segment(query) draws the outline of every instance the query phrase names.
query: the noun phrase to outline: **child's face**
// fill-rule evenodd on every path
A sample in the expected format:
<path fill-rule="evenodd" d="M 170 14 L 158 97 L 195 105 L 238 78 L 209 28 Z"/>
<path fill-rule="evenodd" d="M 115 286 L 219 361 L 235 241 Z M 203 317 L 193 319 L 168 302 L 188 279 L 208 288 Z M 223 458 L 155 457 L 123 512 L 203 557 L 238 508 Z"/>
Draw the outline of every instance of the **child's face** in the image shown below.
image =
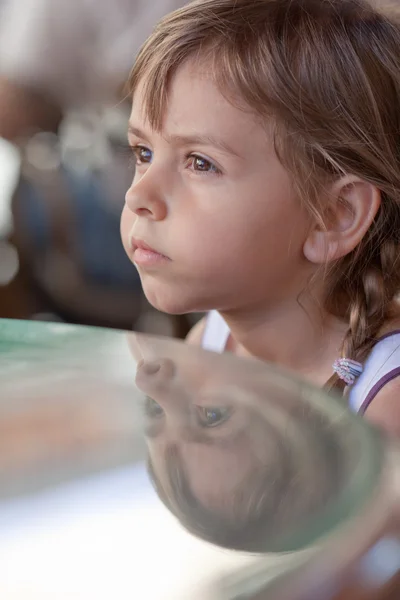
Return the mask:
<path fill-rule="evenodd" d="M 275 154 L 272 134 L 253 114 L 238 109 L 228 102 L 198 65 L 188 64 L 179 68 L 171 83 L 169 100 L 160 133 L 152 129 L 143 113 L 143 88 L 139 85 L 133 100 L 129 138 L 137 159 L 135 176 L 126 196 L 121 225 L 122 239 L 127 253 L 138 269 L 147 298 L 157 309 L 172 313 L 209 310 L 214 308 L 224 311 L 261 306 L 280 306 L 283 300 L 296 302 L 310 275 L 310 265 L 304 258 L 303 247 L 310 225 L 310 217 L 293 192 L 289 177 Z M 143 243 L 158 252 L 154 253 L 136 249 L 136 242 Z"/>
<path fill-rule="evenodd" d="M 215 503 L 219 507 L 221 498 L 225 498 L 240 486 L 244 478 L 258 465 L 266 469 L 271 456 L 275 456 L 276 438 L 271 433 L 267 436 L 259 400 L 261 395 L 265 393 L 265 373 L 258 363 L 234 362 L 233 367 L 229 355 L 219 356 L 216 364 L 214 355 L 192 347 L 188 353 L 186 345 L 161 338 L 149 338 L 139 335 L 129 335 L 129 345 L 134 358 L 138 361 L 135 381 L 138 388 L 145 396 L 145 429 L 149 453 L 155 473 L 164 484 L 169 447 L 175 448 L 183 460 L 185 470 L 189 473 L 190 483 L 195 494 L 210 507 Z M 272 402 L 280 402 L 274 386 L 269 397 Z"/>
<path fill-rule="evenodd" d="M 155 361 L 138 363 L 136 385 L 147 397 L 145 402 L 146 424 L 146 436 L 149 453 L 156 475 L 164 483 L 169 448 L 173 447 L 179 453 L 196 497 L 208 507 L 220 508 L 233 493 L 238 490 L 248 474 L 256 468 L 266 470 L 271 466 L 272 473 L 276 454 L 276 432 L 270 430 L 267 435 L 262 413 L 259 409 L 259 398 L 255 391 L 242 388 L 242 371 L 232 385 L 227 377 L 230 371 L 222 368 L 221 372 L 206 361 L 195 361 L 191 355 L 189 359 L 182 357 L 180 361 L 160 358 Z"/>
<path fill-rule="evenodd" d="M 150 340 L 149 347 L 146 338 L 138 338 L 138 347 L 143 360 L 137 364 L 136 386 L 146 395 L 146 438 L 153 471 L 165 490 L 172 485 L 168 466 L 171 462 L 171 453 L 178 458 L 195 498 L 205 507 L 217 511 L 233 511 L 236 500 L 244 496 L 249 498 L 260 493 L 261 488 L 270 502 L 279 506 L 279 514 L 274 511 L 274 522 L 282 531 L 294 526 L 299 514 L 304 517 L 323 502 L 337 482 L 332 475 L 335 454 L 329 445 L 332 464 L 321 443 L 323 419 L 318 415 L 318 426 L 307 410 L 307 398 L 302 399 L 301 388 L 294 383 L 287 387 L 256 361 L 231 361 L 229 355 L 215 359 L 211 353 L 188 352 L 184 345 L 174 346 L 160 340 Z"/>

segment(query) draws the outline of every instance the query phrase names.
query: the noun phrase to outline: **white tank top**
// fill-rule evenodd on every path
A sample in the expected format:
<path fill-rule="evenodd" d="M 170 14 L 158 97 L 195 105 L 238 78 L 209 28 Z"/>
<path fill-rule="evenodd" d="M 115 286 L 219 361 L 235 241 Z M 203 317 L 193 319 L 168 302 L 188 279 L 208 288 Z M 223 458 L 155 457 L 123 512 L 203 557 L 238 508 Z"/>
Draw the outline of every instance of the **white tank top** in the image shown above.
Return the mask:
<path fill-rule="evenodd" d="M 364 413 L 383 386 L 400 375 L 400 331 L 396 330 L 379 339 L 372 350 L 364 365 L 363 373 L 352 387 L 349 396 L 349 405 L 354 412 Z M 228 325 L 217 311 L 211 311 L 207 316 L 202 341 L 202 347 L 207 350 L 220 353 L 224 352 L 230 333 Z"/>

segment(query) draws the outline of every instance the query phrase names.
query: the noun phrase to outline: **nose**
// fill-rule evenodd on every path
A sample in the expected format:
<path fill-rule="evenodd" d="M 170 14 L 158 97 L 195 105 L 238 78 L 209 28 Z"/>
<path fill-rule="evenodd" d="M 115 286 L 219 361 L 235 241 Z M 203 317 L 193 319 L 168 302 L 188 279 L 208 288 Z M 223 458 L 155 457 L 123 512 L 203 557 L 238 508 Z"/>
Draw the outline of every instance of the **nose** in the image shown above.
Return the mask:
<path fill-rule="evenodd" d="M 146 394 L 151 395 L 155 392 L 168 390 L 171 386 L 175 375 L 176 369 L 174 362 L 167 358 L 161 358 L 154 360 L 142 360 L 138 363 L 135 382 L 138 388 Z"/>
<path fill-rule="evenodd" d="M 135 381 L 138 388 L 148 396 L 153 402 L 157 403 L 168 416 L 187 420 L 187 414 L 189 411 L 190 403 L 184 390 L 177 379 L 177 371 L 176 366 L 172 360 L 165 358 L 161 358 L 153 361 L 142 361 L 138 363 Z"/>
<path fill-rule="evenodd" d="M 154 175 L 150 175 L 151 166 L 145 174 L 141 176 L 139 180 L 134 179 L 131 186 L 126 194 L 125 200 L 126 204 L 130 211 L 138 216 L 144 217 L 154 221 L 160 221 L 165 219 L 167 215 L 167 205 L 160 188 L 160 182 L 154 181 Z"/>

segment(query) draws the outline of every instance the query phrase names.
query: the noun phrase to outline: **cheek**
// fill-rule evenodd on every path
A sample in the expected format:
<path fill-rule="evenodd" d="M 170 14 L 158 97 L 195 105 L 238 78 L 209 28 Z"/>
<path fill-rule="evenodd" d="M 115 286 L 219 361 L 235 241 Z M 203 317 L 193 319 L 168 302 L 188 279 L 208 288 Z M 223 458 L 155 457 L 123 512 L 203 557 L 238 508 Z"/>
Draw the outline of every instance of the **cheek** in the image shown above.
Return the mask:
<path fill-rule="evenodd" d="M 294 197 L 288 178 L 282 170 L 275 169 L 277 173 L 271 169 L 267 174 L 255 176 L 250 180 L 248 176 L 234 185 L 229 185 L 210 195 L 204 205 L 208 208 L 201 213 L 187 215 L 186 223 L 191 223 L 191 227 L 181 227 L 182 235 L 186 236 L 187 247 L 199 263 L 204 262 L 217 266 L 220 261 L 226 270 L 230 262 L 247 261 L 249 257 L 256 263 L 271 256 L 275 261 L 278 248 L 278 257 L 290 254 L 297 254 L 304 241 L 305 233 L 308 229 L 309 218 L 298 199 Z"/>
<path fill-rule="evenodd" d="M 128 209 L 126 205 L 125 205 L 122 212 L 121 216 L 120 227 L 121 238 L 123 246 L 128 256 L 130 255 L 129 242 L 129 236 L 134 223 L 136 218 L 134 214 Z"/>
<path fill-rule="evenodd" d="M 283 206 L 268 206 L 267 202 L 261 206 L 254 203 L 253 210 L 233 207 L 232 212 L 226 211 L 220 219 L 217 213 L 211 223 L 206 219 L 197 221 L 191 230 L 182 227 L 182 236 L 185 242 L 186 256 L 198 278 L 215 272 L 223 280 L 237 275 L 243 271 L 247 272 L 249 276 L 254 277 L 254 273 L 270 268 L 272 274 L 275 268 L 279 270 L 300 259 L 306 231 L 306 225 L 297 211 L 284 210 Z M 201 235 L 196 235 L 197 231 L 201 231 Z"/>

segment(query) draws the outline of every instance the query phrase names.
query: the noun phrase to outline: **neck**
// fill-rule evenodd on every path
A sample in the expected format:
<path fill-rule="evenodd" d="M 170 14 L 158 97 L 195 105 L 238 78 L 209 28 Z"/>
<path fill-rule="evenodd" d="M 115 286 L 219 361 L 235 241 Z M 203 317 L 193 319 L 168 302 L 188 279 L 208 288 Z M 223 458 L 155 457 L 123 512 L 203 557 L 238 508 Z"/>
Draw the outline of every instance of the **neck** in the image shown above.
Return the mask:
<path fill-rule="evenodd" d="M 297 301 L 268 310 L 260 307 L 253 307 L 244 309 L 228 311 L 220 311 L 230 329 L 232 337 L 232 349 L 236 354 L 256 357 L 290 369 L 321 385 L 332 375 L 332 362 L 338 357 L 341 345 L 346 329 L 346 325 L 330 315 L 314 302 L 304 300 L 301 304 Z"/>

